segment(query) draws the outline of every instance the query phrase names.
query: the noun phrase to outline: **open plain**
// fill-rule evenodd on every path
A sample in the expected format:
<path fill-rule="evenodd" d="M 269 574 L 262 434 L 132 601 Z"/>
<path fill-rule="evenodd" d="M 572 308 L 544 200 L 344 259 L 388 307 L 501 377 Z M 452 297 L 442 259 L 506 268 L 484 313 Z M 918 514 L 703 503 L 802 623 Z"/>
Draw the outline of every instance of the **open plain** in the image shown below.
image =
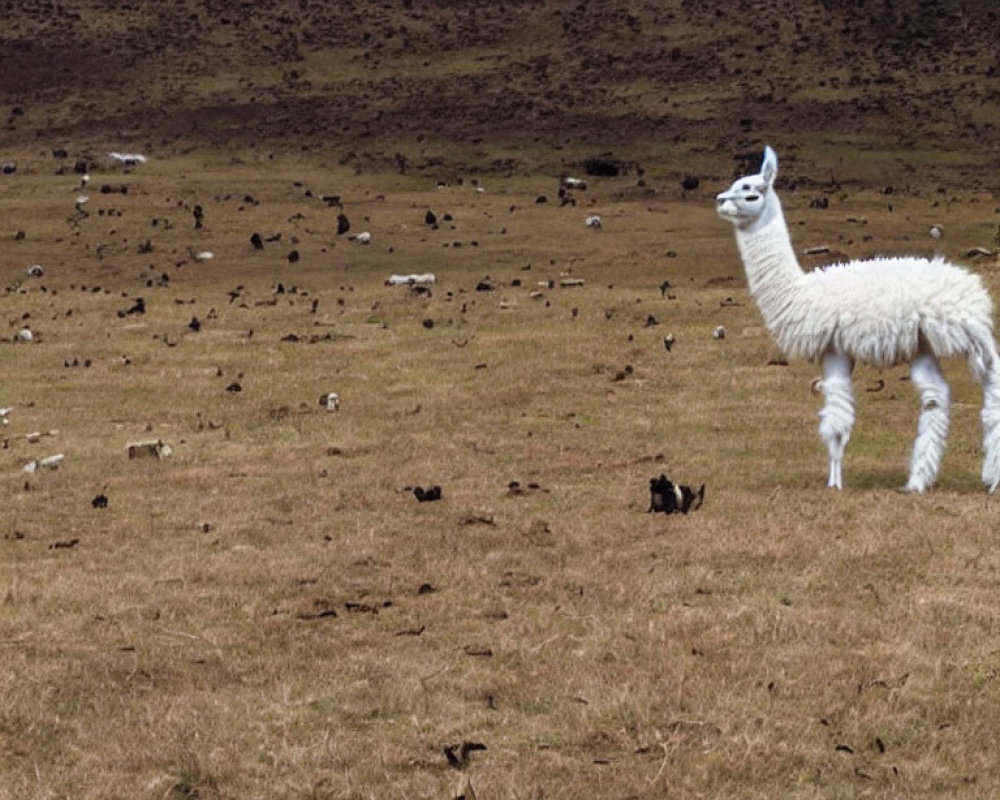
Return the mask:
<path fill-rule="evenodd" d="M 525 798 L 995 798 L 1000 791 L 995 732 L 1000 724 L 1000 501 L 980 486 L 979 394 L 962 363 L 945 363 L 954 398 L 952 435 L 937 488 L 923 496 L 900 494 L 919 407 L 905 368 L 856 371 L 858 418 L 840 494 L 825 489 L 825 451 L 816 433 L 815 365 L 783 361 L 749 296 L 729 225 L 714 216 L 714 197 L 770 143 L 783 159 L 779 187 L 803 266 L 887 253 L 941 254 L 970 266 L 1000 299 L 1000 22 L 984 3 L 897 3 L 483 2 L 66 2 L 8 3 L 0 53 L 0 406 L 12 408 L 0 433 L 0 798 L 32 798 Z M 647 514 L 651 476 L 707 487 L 704 506 L 688 515 Z M 129 443 L 163 441 L 169 457 L 128 458 Z M 428 289 L 385 285 L 391 274 L 435 274 Z M 440 501 L 417 502 L 416 487 L 441 487 Z M 123 166 L 108 153 L 143 154 L 147 162 Z M 57 470 L 24 466 L 62 454 Z M 587 182 L 559 195 L 565 175 Z"/>

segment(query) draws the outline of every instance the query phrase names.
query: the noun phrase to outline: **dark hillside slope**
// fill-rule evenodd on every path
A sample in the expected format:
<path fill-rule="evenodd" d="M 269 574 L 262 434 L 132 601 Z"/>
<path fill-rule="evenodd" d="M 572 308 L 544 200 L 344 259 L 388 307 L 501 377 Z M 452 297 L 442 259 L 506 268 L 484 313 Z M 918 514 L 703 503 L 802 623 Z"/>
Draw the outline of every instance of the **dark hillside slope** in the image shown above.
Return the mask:
<path fill-rule="evenodd" d="M 925 0 L 738 3 L 521 0 L 486 2 L 267 0 L 260 2 L 173 0 L 128 3 L 69 0 L 8 3 L 0 43 L 0 148 L 61 146 L 71 149 L 132 145 L 160 153 L 192 147 L 248 147 L 332 151 L 363 166 L 410 164 L 477 161 L 481 170 L 545 162 L 559 149 L 625 150 L 648 163 L 755 149 L 765 139 L 787 148 L 842 144 L 885 151 L 953 151 L 960 169 L 941 179 L 997 185 L 1000 145 L 1000 22 L 993 6 L 968 0 L 943 4 Z"/>

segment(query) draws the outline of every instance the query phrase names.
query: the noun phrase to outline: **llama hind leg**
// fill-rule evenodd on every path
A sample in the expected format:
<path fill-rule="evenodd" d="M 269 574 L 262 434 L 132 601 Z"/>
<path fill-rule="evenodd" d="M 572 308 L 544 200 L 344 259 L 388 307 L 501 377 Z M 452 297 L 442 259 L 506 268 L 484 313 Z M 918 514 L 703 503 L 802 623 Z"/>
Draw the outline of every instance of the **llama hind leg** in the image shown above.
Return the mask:
<path fill-rule="evenodd" d="M 990 494 L 995 492 L 1000 484 L 1000 376 L 993 376 L 984 386 L 984 403 L 981 415 L 982 422 L 984 458 L 982 470 L 982 481 L 989 489 Z"/>
<path fill-rule="evenodd" d="M 844 454 L 855 419 L 853 388 L 851 378 L 853 363 L 848 357 L 837 354 L 827 354 L 822 361 L 823 375 L 821 386 L 826 401 L 819 414 L 820 419 L 819 434 L 826 444 L 829 455 L 829 468 L 828 487 L 839 489 L 843 489 L 842 468 Z"/>
<path fill-rule="evenodd" d="M 984 457 L 982 471 L 982 480 L 992 494 L 1000 485 L 1000 359 L 993 344 L 990 340 L 980 351 L 973 353 L 969 360 L 973 376 L 983 389 L 984 397 L 981 415 Z"/>
<path fill-rule="evenodd" d="M 936 480 L 946 443 L 949 427 L 950 397 L 949 388 L 935 356 L 930 353 L 921 353 L 913 359 L 910 372 L 911 380 L 921 395 L 921 411 L 918 423 L 918 430 L 911 457 L 909 479 L 905 487 L 907 491 L 922 492 L 930 488 Z"/>

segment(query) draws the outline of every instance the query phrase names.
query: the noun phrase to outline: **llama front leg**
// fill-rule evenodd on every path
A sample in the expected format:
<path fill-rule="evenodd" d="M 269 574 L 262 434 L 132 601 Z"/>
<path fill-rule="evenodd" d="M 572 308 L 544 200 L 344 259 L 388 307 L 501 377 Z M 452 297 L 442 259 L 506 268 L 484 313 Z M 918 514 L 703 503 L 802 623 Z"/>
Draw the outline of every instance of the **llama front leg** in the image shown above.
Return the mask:
<path fill-rule="evenodd" d="M 854 363 L 847 356 L 836 354 L 829 354 L 824 357 L 822 364 L 823 376 L 821 386 L 825 399 L 825 403 L 819 414 L 820 419 L 819 434 L 827 445 L 829 456 L 829 470 L 828 487 L 843 489 L 842 466 L 844 454 L 855 419 L 853 388 L 851 378 Z"/>
<path fill-rule="evenodd" d="M 992 494 L 1000 485 L 1000 358 L 992 341 L 987 341 L 979 352 L 974 352 L 969 359 L 971 370 L 974 378 L 983 387 L 984 399 L 981 414 L 984 457 L 982 471 L 982 479 Z"/>
<path fill-rule="evenodd" d="M 983 434 L 983 440 L 984 458 L 982 472 L 982 480 L 993 494 L 1000 485 L 1000 377 L 994 374 L 984 381 L 984 403 L 981 414 Z"/>
<path fill-rule="evenodd" d="M 945 447 L 949 428 L 950 398 L 949 388 L 935 356 L 929 353 L 920 353 L 912 362 L 910 373 L 911 380 L 921 396 L 921 411 L 910 464 L 910 477 L 904 489 L 913 492 L 923 492 L 932 486 L 936 479 Z"/>

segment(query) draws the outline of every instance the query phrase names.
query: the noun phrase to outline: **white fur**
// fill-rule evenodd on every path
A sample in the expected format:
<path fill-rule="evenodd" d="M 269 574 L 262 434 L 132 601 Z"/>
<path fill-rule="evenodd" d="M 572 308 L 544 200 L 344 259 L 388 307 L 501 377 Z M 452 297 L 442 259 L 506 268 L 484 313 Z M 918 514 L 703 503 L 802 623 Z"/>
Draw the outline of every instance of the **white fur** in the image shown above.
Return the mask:
<path fill-rule="evenodd" d="M 820 414 L 820 434 L 828 446 L 830 461 L 829 486 L 841 489 L 843 452 L 854 420 L 854 401 L 849 379 L 856 360 L 881 367 L 912 361 L 911 378 L 921 395 L 922 409 L 906 489 L 921 492 L 934 484 L 945 445 L 949 421 L 949 390 L 936 359 L 965 354 L 974 378 L 984 387 L 983 427 L 985 456 L 982 477 L 992 493 L 1000 483 L 1000 363 L 993 337 L 992 302 L 979 277 L 940 258 L 930 260 L 916 257 L 884 258 L 836 264 L 804 274 L 794 253 L 780 203 L 773 186 L 777 173 L 777 156 L 767 147 L 760 174 L 741 178 L 717 197 L 717 212 L 734 225 L 751 292 L 775 341 L 788 356 L 823 362 L 824 375 L 822 385 L 826 402 Z"/>

